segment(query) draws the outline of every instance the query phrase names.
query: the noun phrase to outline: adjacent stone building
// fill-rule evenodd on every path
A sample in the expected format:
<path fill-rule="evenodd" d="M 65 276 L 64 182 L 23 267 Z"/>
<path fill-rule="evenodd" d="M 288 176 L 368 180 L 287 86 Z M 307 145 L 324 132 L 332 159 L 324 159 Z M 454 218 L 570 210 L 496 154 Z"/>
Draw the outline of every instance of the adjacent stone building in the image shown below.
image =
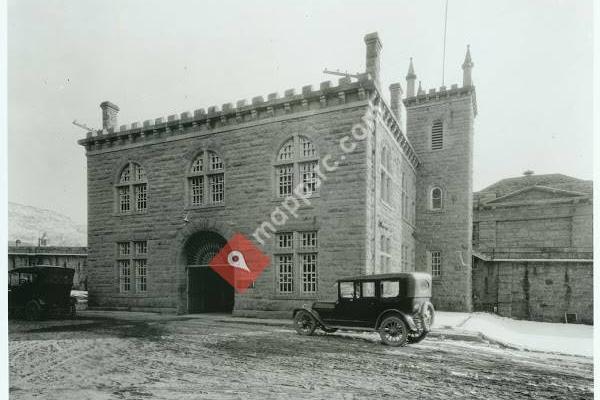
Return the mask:
<path fill-rule="evenodd" d="M 119 108 L 110 102 L 101 103 L 103 128 L 78 142 L 86 148 L 88 186 L 89 306 L 94 307 L 186 313 L 230 310 L 239 315 L 289 316 L 289 309 L 311 301 L 335 296 L 334 281 L 345 276 L 385 272 L 423 270 L 434 274 L 434 303 L 439 309 L 471 310 L 472 214 L 472 156 L 476 99 L 471 77 L 473 64 L 468 51 L 463 66 L 463 84 L 423 91 L 410 62 L 405 99 L 399 82 L 390 86 L 389 92 L 381 87 L 379 67 L 382 46 L 377 34 L 366 35 L 366 72 L 341 78 L 336 85 L 324 81 L 318 88 L 287 89 L 282 97 L 276 93 L 236 102 L 123 126 L 117 123 Z M 243 233 L 270 257 L 271 264 L 249 290 L 239 295 L 206 265 L 234 233 Z"/>
<path fill-rule="evenodd" d="M 473 240 L 475 251 L 473 271 L 473 300 L 475 310 L 496 312 L 501 315 L 515 318 L 559 322 L 576 322 L 593 323 L 593 287 L 592 182 L 558 174 L 544 175 L 533 175 L 529 170 L 524 176 L 502 180 L 474 194 Z"/>

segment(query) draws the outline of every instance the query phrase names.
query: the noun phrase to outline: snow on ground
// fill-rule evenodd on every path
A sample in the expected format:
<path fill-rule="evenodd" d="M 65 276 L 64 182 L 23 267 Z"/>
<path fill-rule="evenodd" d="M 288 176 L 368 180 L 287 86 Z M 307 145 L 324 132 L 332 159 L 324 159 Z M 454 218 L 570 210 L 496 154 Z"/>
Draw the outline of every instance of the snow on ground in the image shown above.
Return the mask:
<path fill-rule="evenodd" d="M 489 338 L 522 349 L 547 352 L 552 352 L 593 357 L 593 326 L 588 325 L 538 322 L 533 321 L 515 320 L 486 313 L 468 313 L 436 312 L 436 320 L 433 328 L 445 328 L 480 333 Z"/>

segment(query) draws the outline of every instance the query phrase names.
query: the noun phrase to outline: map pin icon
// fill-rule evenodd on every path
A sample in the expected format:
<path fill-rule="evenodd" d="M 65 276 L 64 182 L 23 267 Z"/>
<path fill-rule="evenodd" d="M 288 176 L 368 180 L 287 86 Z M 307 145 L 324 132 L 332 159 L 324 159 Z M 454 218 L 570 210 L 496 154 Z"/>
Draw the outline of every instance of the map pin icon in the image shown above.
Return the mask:
<path fill-rule="evenodd" d="M 235 250 L 232 250 L 228 255 L 227 259 L 229 264 L 235 268 L 237 268 L 250 272 L 250 270 L 247 265 L 244 258 L 243 254 L 239 251 Z"/>

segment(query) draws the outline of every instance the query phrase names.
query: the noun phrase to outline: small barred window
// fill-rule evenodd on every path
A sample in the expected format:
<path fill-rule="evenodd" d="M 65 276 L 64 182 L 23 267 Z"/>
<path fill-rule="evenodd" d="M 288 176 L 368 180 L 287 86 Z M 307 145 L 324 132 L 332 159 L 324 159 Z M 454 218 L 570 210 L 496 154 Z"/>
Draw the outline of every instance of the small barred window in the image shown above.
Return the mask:
<path fill-rule="evenodd" d="M 443 206 L 443 193 L 441 189 L 442 188 L 436 187 L 431 190 L 431 201 L 430 206 L 431 210 L 441 210 Z"/>
<path fill-rule="evenodd" d="M 440 277 L 441 275 L 441 252 L 439 251 L 432 251 L 430 252 L 431 264 L 431 273 L 432 277 Z"/>

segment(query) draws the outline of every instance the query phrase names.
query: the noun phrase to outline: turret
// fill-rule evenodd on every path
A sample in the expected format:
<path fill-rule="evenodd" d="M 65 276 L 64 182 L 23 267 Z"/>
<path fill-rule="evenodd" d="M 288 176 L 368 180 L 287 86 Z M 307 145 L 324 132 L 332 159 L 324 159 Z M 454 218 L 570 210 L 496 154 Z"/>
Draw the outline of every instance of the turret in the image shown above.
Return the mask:
<path fill-rule="evenodd" d="M 472 68 L 474 67 L 474 63 L 472 61 L 470 51 L 470 47 L 471 46 L 467 45 L 467 51 L 465 57 L 465 59 L 462 66 L 463 72 L 463 87 L 468 87 L 473 86 L 472 79 Z"/>
<path fill-rule="evenodd" d="M 103 129 L 107 130 L 113 128 L 113 129 L 117 128 L 118 124 L 117 115 L 119 111 L 119 107 L 116 105 L 108 101 L 105 101 L 100 104 L 102 111 L 102 125 Z"/>
<path fill-rule="evenodd" d="M 411 97 L 415 96 L 415 84 L 417 76 L 416 75 L 414 71 L 413 61 L 411 56 L 410 61 L 409 68 L 408 72 L 406 76 L 407 86 L 407 97 Z"/>

